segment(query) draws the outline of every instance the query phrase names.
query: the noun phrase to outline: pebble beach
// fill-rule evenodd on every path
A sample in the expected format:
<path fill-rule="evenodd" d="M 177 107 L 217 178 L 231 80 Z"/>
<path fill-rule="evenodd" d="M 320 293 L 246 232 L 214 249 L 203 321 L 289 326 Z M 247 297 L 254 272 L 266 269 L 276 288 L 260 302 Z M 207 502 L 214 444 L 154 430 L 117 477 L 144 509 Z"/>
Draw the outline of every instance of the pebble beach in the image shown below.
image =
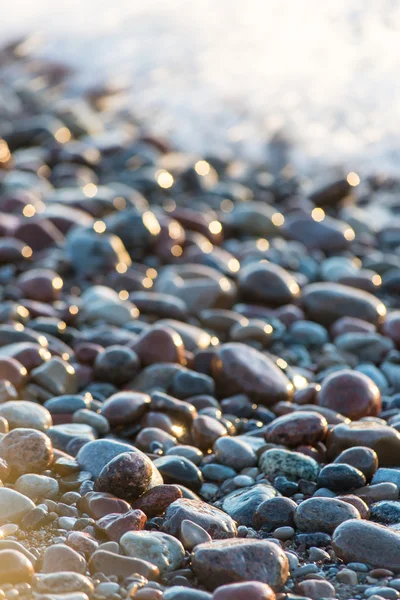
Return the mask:
<path fill-rule="evenodd" d="M 272 161 L 180 149 L 163 134 L 152 133 L 134 111 L 124 87 L 94 84 L 77 93 L 69 63 L 36 55 L 24 38 L 1 47 L 0 53 L 0 600 L 364 600 L 400 599 L 400 262 L 399 178 L 379 172 L 364 175 L 343 165 L 335 178 L 307 175 L 285 162 L 285 146 L 273 145 Z"/>

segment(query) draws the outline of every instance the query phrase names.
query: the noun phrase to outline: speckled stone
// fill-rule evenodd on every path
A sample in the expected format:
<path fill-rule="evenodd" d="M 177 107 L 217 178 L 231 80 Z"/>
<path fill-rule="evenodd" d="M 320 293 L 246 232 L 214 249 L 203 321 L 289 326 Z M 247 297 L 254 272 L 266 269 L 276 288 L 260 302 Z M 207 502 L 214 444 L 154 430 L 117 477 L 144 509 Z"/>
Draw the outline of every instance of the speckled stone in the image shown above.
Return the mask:
<path fill-rule="evenodd" d="M 48 436 L 41 432 L 33 429 L 25 428 L 16 428 L 4 436 L 0 442 L 0 457 L 6 460 L 8 464 L 16 474 L 33 473 L 46 469 L 53 462 L 53 450 L 51 442 Z"/>
<path fill-rule="evenodd" d="M 316 481 L 320 468 L 317 462 L 312 458 L 300 453 L 282 449 L 271 449 L 266 451 L 261 455 L 259 465 L 260 469 L 268 476 L 272 476 L 283 475 L 300 479 L 304 479 L 312 481 Z"/>
<path fill-rule="evenodd" d="M 103 468 L 95 482 L 95 491 L 110 493 L 129 502 L 134 500 L 149 489 L 151 485 L 153 474 L 153 467 L 151 461 L 141 452 L 137 450 L 134 452 L 126 452 L 115 457 Z"/>

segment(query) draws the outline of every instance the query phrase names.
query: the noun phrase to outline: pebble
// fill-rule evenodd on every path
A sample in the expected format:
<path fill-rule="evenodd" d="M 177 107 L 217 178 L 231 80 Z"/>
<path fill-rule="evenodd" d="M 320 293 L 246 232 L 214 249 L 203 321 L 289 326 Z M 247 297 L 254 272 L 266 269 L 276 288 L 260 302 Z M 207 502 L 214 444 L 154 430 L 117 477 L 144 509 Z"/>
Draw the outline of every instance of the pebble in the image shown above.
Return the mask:
<path fill-rule="evenodd" d="M 42 471 L 52 464 L 53 456 L 53 450 L 51 441 L 47 435 L 39 431 L 28 428 L 16 428 L 11 431 L 0 440 L 0 457 L 4 459 L 16 474 L 33 473 Z"/>
<path fill-rule="evenodd" d="M 219 540 L 199 545 L 195 547 L 192 557 L 193 568 L 196 575 L 206 588 L 212 590 L 221 585 L 237 582 L 239 580 L 260 581 L 278 589 L 286 582 L 289 573 L 287 557 L 278 545 L 268 541 L 238 539 L 236 540 Z"/>
<path fill-rule="evenodd" d="M 318 463 L 312 458 L 300 453 L 282 449 L 275 449 L 273 448 L 263 453 L 260 458 L 259 466 L 265 475 L 270 476 L 282 475 L 314 481 L 316 481 L 320 470 Z"/>
<path fill-rule="evenodd" d="M 0 584 L 8 583 L 10 584 L 29 583 L 32 581 L 34 574 L 34 569 L 32 564 L 25 554 L 13 549 L 0 549 Z"/>
<path fill-rule="evenodd" d="M 391 569 L 395 571 L 400 569 L 399 555 L 398 548 L 400 549 L 400 535 L 384 526 L 364 521 L 352 521 L 343 522 L 335 531 L 333 537 L 333 547 L 337 556 L 347 563 L 354 562 L 365 563 L 373 567 L 384 568 Z"/>
<path fill-rule="evenodd" d="M 43 574 L 39 577 L 36 585 L 38 593 L 49 594 L 68 594 L 76 592 L 82 592 L 90 597 L 94 590 L 94 586 L 91 580 L 83 574 L 66 571 L 60 571 L 56 573 Z"/>
<path fill-rule="evenodd" d="M 240 343 L 222 344 L 213 357 L 211 367 L 213 376 L 216 382 L 216 386 L 222 390 L 225 396 L 243 393 L 248 395 L 253 401 L 266 405 L 270 405 L 281 400 L 288 400 L 293 395 L 293 386 L 281 370 L 266 356 L 254 349 Z"/>
<path fill-rule="evenodd" d="M 278 495 L 278 491 L 270 485 L 261 483 L 249 488 L 236 490 L 227 495 L 223 500 L 222 505 L 223 510 L 241 525 L 250 526 L 253 524 L 253 516 L 258 507 L 264 502 Z"/>
<path fill-rule="evenodd" d="M 9 522 L 18 521 L 27 513 L 32 509 L 36 507 L 35 506 L 31 499 L 17 491 L 3 487 L 0 490 L 0 521 L 11 521 Z"/>
<path fill-rule="evenodd" d="M 41 571 L 44 573 L 56 573 L 60 571 L 72 571 L 77 573 L 86 574 L 86 560 L 72 548 L 63 544 L 56 544 L 46 548 L 44 555 L 43 553 Z"/>
<path fill-rule="evenodd" d="M 269 585 L 265 583 L 252 581 L 253 582 L 234 583 L 218 587 L 213 594 L 213 600 L 246 600 L 250 598 L 253 600 L 275 600 L 276 597 L 274 592 Z"/>
<path fill-rule="evenodd" d="M 42 475 L 30 473 L 31 474 L 25 474 L 19 477 L 15 484 L 15 490 L 35 501 L 42 497 L 50 499 L 56 497 L 59 491 L 59 485 L 56 479 Z"/>
<path fill-rule="evenodd" d="M 317 480 L 318 486 L 327 488 L 336 492 L 353 490 L 363 486 L 366 484 L 366 478 L 362 472 L 351 465 L 338 463 L 339 464 L 333 464 L 327 465 L 320 470 Z"/>
<path fill-rule="evenodd" d="M 309 532 L 320 532 L 333 533 L 340 524 L 348 520 L 361 518 L 359 513 L 355 507 L 340 500 L 333 498 L 310 498 L 299 505 L 294 515 L 294 520 L 296 525 L 300 531 Z"/>
<path fill-rule="evenodd" d="M 323 440 L 327 432 L 328 424 L 326 420 L 321 414 L 311 411 L 303 411 L 305 412 L 293 413 L 279 417 L 266 427 L 265 432 L 265 438 L 267 442 L 294 447 L 302 444 L 309 445 L 313 445 Z"/>
<path fill-rule="evenodd" d="M 183 498 L 171 503 L 165 512 L 165 520 L 163 524 L 163 531 L 178 538 L 183 520 L 189 520 L 203 528 L 213 539 L 221 539 L 233 537 L 237 536 L 237 530 L 235 522 L 230 516 L 218 509 L 202 501 Z"/>
<path fill-rule="evenodd" d="M 44 407 L 29 401 L 21 400 L 16 401 L 10 401 L 0 405 L 0 416 L 6 419 L 9 425 L 10 429 L 21 428 L 27 428 L 36 429 L 40 431 L 46 432 L 53 424 L 50 412 Z"/>
<path fill-rule="evenodd" d="M 106 576 L 116 576 L 124 579 L 135 573 L 151 580 L 159 578 L 159 569 L 153 564 L 148 561 L 117 554 L 104 550 L 97 550 L 92 555 L 88 564 L 89 570 L 92 574 L 97 573 L 102 573 Z"/>
<path fill-rule="evenodd" d="M 400 450 L 400 433 L 389 426 L 368 421 L 354 421 L 348 424 L 342 424 L 336 425 L 330 433 L 327 439 L 327 453 L 328 459 L 336 458 L 341 452 L 350 447 L 357 446 L 364 446 L 375 450 L 381 467 L 394 467 L 398 465 L 395 457 Z"/>
<path fill-rule="evenodd" d="M 171 456 L 164 456 L 155 460 L 153 464 L 158 470 L 167 484 L 182 484 L 196 492 L 200 491 L 203 481 L 203 477 L 201 471 L 189 460 L 182 456 Z"/>
<path fill-rule="evenodd" d="M 186 519 L 181 522 L 180 537 L 184 548 L 190 551 L 198 544 L 208 542 L 212 539 L 210 535 L 199 525 L 190 520 Z"/>
<path fill-rule="evenodd" d="M 336 458 L 334 462 L 348 464 L 354 467 L 363 473 L 368 482 L 372 479 L 372 483 L 378 483 L 382 482 L 373 479 L 378 467 L 378 457 L 375 451 L 369 448 L 360 446 L 356 446 L 343 451 Z M 400 476 L 398 480 L 400 482 Z"/>
<path fill-rule="evenodd" d="M 166 533 L 142 531 L 140 532 L 132 531 L 128 531 L 120 538 L 120 544 L 126 554 L 131 557 L 146 560 L 157 566 L 161 573 L 177 570 L 181 565 L 185 556 L 185 552 L 181 542 L 174 537 Z"/>
<path fill-rule="evenodd" d="M 353 420 L 357 420 L 363 417 L 370 416 L 377 416 L 381 408 L 381 397 L 379 389 L 373 381 L 367 376 L 361 373 L 345 369 L 334 373 L 325 378 L 317 397 L 317 403 L 321 406 L 329 408 L 334 410 Z"/>
<path fill-rule="evenodd" d="M 95 491 L 110 493 L 130 502 L 136 499 L 142 494 L 148 490 L 151 485 L 153 474 L 153 467 L 151 461 L 141 452 L 137 450 L 134 452 L 126 452 L 118 455 L 107 463 L 100 473 L 95 482 Z"/>
<path fill-rule="evenodd" d="M 292 499 L 281 497 L 277 497 L 266 500 L 259 504 L 254 513 L 253 524 L 256 529 L 263 528 L 267 531 L 272 531 L 279 527 L 292 526 L 294 523 L 294 515 L 298 505 Z"/>
<path fill-rule="evenodd" d="M 335 589 L 332 584 L 326 581 L 322 581 L 315 579 L 309 579 L 309 580 L 301 582 L 297 584 L 296 589 L 299 593 L 312 599 L 313 600 L 318 600 L 321 598 L 334 598 L 336 594 Z"/>

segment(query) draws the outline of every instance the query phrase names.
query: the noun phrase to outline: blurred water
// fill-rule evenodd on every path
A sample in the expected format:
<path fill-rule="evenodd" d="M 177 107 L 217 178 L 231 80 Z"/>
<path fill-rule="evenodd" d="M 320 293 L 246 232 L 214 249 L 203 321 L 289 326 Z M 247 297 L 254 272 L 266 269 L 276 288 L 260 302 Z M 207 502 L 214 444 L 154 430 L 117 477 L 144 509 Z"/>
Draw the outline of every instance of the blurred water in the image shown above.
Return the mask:
<path fill-rule="evenodd" d="M 180 146 L 194 151 L 225 150 L 256 157 L 263 156 L 266 138 L 283 127 L 297 144 L 295 159 L 301 166 L 313 160 L 345 162 L 349 169 L 369 170 L 378 168 L 398 172 L 400 162 L 400 79 L 398 73 L 400 50 L 400 0 L 246 0 L 115 0 L 111 3 L 100 0 L 13 0 L 2 13 L 2 38 L 18 32 L 39 31 L 46 39 L 45 53 L 71 62 L 79 71 L 78 84 L 86 85 L 106 76 L 126 78 L 132 86 L 132 104 L 139 115 L 148 119 L 149 126 L 170 136 Z"/>

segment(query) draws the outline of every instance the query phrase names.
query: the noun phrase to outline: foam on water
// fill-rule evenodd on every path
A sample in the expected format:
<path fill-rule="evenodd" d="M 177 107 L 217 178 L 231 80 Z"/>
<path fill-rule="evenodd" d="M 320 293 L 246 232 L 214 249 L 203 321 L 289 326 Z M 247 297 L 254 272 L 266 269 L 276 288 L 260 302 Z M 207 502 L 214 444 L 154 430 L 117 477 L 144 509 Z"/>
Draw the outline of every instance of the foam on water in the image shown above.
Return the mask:
<path fill-rule="evenodd" d="M 229 0 L 115 0 L 59 0 L 14 0 L 2 14 L 2 38 L 23 31 L 37 31 L 45 35 L 45 53 L 75 64 L 79 72 L 78 83 L 86 85 L 106 76 L 124 77 L 132 86 L 132 103 L 139 116 L 146 118 L 154 130 L 168 134 L 182 148 L 197 151 L 233 149 L 234 153 L 257 157 L 263 156 L 266 138 L 283 127 L 297 143 L 296 161 L 302 165 L 311 158 L 332 162 L 346 162 L 350 169 L 369 170 L 382 169 L 397 173 L 400 156 L 400 78 L 398 72 L 398 58 L 400 54 L 400 2 L 396 0 Z"/>

